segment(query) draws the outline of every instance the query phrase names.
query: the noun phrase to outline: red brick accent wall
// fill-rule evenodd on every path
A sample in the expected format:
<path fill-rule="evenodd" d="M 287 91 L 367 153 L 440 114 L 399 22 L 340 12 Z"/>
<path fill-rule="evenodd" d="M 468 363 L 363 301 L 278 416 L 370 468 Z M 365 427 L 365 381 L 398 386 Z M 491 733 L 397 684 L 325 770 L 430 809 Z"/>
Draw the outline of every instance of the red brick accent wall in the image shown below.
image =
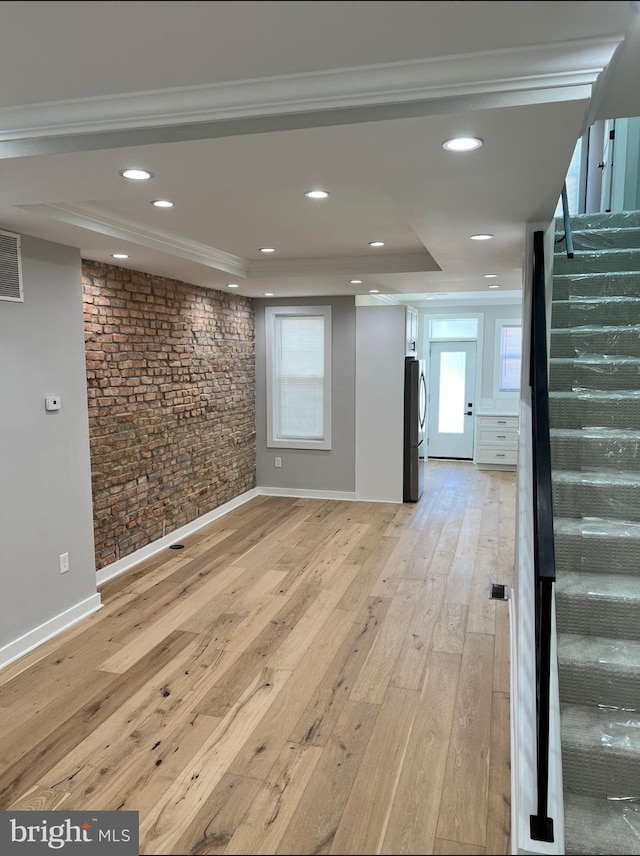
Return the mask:
<path fill-rule="evenodd" d="M 83 264 L 83 283 L 96 560 L 97 569 L 104 567 L 228 501 L 255 486 L 255 362 L 253 301 L 246 298 L 87 260 Z"/>

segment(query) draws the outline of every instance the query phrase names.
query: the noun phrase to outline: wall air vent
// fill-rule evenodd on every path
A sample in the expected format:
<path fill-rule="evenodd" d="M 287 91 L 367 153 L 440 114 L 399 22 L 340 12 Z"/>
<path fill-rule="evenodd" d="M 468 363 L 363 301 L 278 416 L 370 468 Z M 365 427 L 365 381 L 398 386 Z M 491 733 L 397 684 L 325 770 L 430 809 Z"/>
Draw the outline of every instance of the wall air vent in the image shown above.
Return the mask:
<path fill-rule="evenodd" d="M 0 230 L 0 301 L 23 302 L 23 292 L 20 247 L 20 235 Z"/>

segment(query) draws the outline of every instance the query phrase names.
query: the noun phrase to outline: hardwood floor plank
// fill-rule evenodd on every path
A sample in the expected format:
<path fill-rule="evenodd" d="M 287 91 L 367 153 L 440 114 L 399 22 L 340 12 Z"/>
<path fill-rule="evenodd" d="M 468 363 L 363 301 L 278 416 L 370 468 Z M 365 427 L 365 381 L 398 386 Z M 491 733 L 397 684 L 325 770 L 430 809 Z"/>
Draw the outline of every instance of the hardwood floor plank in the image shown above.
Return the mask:
<path fill-rule="evenodd" d="M 267 775 L 288 742 L 291 732 L 328 669 L 341 645 L 353 626 L 353 616 L 349 613 L 335 611 L 332 621 L 302 658 L 277 699 L 250 735 L 230 766 L 229 771 L 236 774 L 265 780 Z"/>
<path fill-rule="evenodd" d="M 181 835 L 182 826 L 192 822 L 209 796 L 217 785 L 246 739 L 246 734 L 252 731 L 284 686 L 290 674 L 264 669 L 201 747 L 189 763 L 173 781 L 170 787 L 155 804 L 141 822 L 140 833 L 145 842 L 145 853 L 160 854 L 170 853 Z"/>
<path fill-rule="evenodd" d="M 33 737 L 27 737 L 22 745 L 31 747 L 0 774 L 0 808 L 11 803 L 37 782 L 48 769 L 67 755 L 70 749 L 110 716 L 116 710 L 127 701 L 136 690 L 149 680 L 150 675 L 159 670 L 193 640 L 193 635 L 174 631 L 125 673 L 115 676 L 105 672 L 108 682 L 104 688 L 96 692 L 87 699 L 81 697 L 82 706 L 65 719 L 61 725 L 34 744 Z"/>
<path fill-rule="evenodd" d="M 329 852 L 336 854 L 356 853 L 369 854 L 379 853 L 386 830 L 390 811 L 415 718 L 419 694 L 415 691 L 389 687 L 365 751 L 342 816 Z"/>
<path fill-rule="evenodd" d="M 402 580 L 396 595 L 392 600 L 389 609 L 350 695 L 350 700 L 379 705 L 383 700 L 397 660 L 405 642 L 405 637 L 411 622 L 423 584 L 415 580 Z"/>
<path fill-rule="evenodd" d="M 448 841 L 441 839 L 436 839 L 433 854 L 442 854 L 442 856 L 484 856 L 485 853 L 492 853 L 495 851 L 487 850 L 483 847 L 463 843 Z"/>
<path fill-rule="evenodd" d="M 287 828 L 275 852 L 279 854 L 295 854 L 304 853 L 323 854 L 329 852 L 347 800 L 376 721 L 379 710 L 379 706 L 348 701 L 326 746 Z"/>
<path fill-rule="evenodd" d="M 441 575 L 435 575 L 428 578 L 424 583 L 420 582 L 420 589 L 415 609 L 390 679 L 390 685 L 419 691 L 422 687 L 425 671 L 442 605 L 446 587 L 446 579 Z"/>
<path fill-rule="evenodd" d="M 462 654 L 468 614 L 468 607 L 463 604 L 445 602 L 442 607 L 434 635 L 433 650 L 458 654 Z"/>
<path fill-rule="evenodd" d="M 493 671 L 493 690 L 509 695 L 511 690 L 510 683 L 510 630 L 509 603 L 496 603 L 495 624 L 495 641 Z"/>
<path fill-rule="evenodd" d="M 448 840 L 486 846 L 487 802 L 491 721 L 491 702 L 493 667 L 493 636 L 467 633 L 462 658 L 459 683 L 437 827 L 436 837 Z"/>
<path fill-rule="evenodd" d="M 510 748 L 510 731 L 509 727 L 510 711 L 510 703 L 509 694 L 493 691 L 492 700 L 490 757 L 488 795 L 488 810 L 486 844 L 487 854 L 511 854 L 511 785 Z"/>
<path fill-rule="evenodd" d="M 390 604 L 390 600 L 372 599 L 356 618 L 352 627 L 293 729 L 289 738 L 292 742 L 309 744 L 322 747 L 326 745 L 348 699 L 352 688 L 380 628 Z"/>
<path fill-rule="evenodd" d="M 239 777 L 226 773 L 207 799 L 203 803 L 201 808 L 174 846 L 173 854 L 192 854 L 196 856 L 214 856 L 225 853 L 228 845 L 262 785 L 261 781 Z"/>
<path fill-rule="evenodd" d="M 393 801 L 381 852 L 387 854 L 412 854 L 433 852 L 442 785 L 444 778 L 461 661 L 459 655 L 437 652 L 431 652 L 427 671 L 397 788 Z"/>
<path fill-rule="evenodd" d="M 225 854 L 271 854 L 275 852 L 288 826 L 309 781 L 323 753 L 321 748 L 297 744 L 287 744 L 278 757 L 267 777 L 229 843 Z"/>

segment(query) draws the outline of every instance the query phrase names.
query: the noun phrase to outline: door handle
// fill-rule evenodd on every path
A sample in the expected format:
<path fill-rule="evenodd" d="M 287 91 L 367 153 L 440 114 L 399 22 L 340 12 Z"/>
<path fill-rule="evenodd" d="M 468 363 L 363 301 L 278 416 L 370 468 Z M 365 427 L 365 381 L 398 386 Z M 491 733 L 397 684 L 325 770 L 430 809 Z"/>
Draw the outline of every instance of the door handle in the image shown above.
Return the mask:
<path fill-rule="evenodd" d="M 471 416 L 473 415 L 472 411 L 466 411 L 465 410 L 464 415 Z"/>

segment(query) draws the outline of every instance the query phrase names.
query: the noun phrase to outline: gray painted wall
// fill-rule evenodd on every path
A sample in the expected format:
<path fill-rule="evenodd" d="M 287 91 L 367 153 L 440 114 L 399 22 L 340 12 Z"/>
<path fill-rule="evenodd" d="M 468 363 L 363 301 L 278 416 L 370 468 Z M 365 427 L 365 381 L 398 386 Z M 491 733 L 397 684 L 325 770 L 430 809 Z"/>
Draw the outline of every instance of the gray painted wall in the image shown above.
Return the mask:
<path fill-rule="evenodd" d="M 256 347 L 256 482 L 258 486 L 296 489 L 351 492 L 355 491 L 355 298 L 349 297 L 306 298 L 255 300 Z M 265 306 L 284 305 L 330 305 L 332 309 L 332 450 L 268 449 L 266 443 L 266 389 Z M 275 468 L 273 461 L 276 456 L 282 457 L 282 469 Z"/>
<path fill-rule="evenodd" d="M 78 250 L 32 238 L 22 238 L 22 256 L 25 303 L 0 302 L 0 586 L 0 648 L 96 593 L 93 536 L 80 257 Z M 53 414 L 45 412 L 45 395 L 60 395 L 62 408 Z M 59 571 L 59 555 L 68 551 L 71 570 L 62 576 Z"/>

